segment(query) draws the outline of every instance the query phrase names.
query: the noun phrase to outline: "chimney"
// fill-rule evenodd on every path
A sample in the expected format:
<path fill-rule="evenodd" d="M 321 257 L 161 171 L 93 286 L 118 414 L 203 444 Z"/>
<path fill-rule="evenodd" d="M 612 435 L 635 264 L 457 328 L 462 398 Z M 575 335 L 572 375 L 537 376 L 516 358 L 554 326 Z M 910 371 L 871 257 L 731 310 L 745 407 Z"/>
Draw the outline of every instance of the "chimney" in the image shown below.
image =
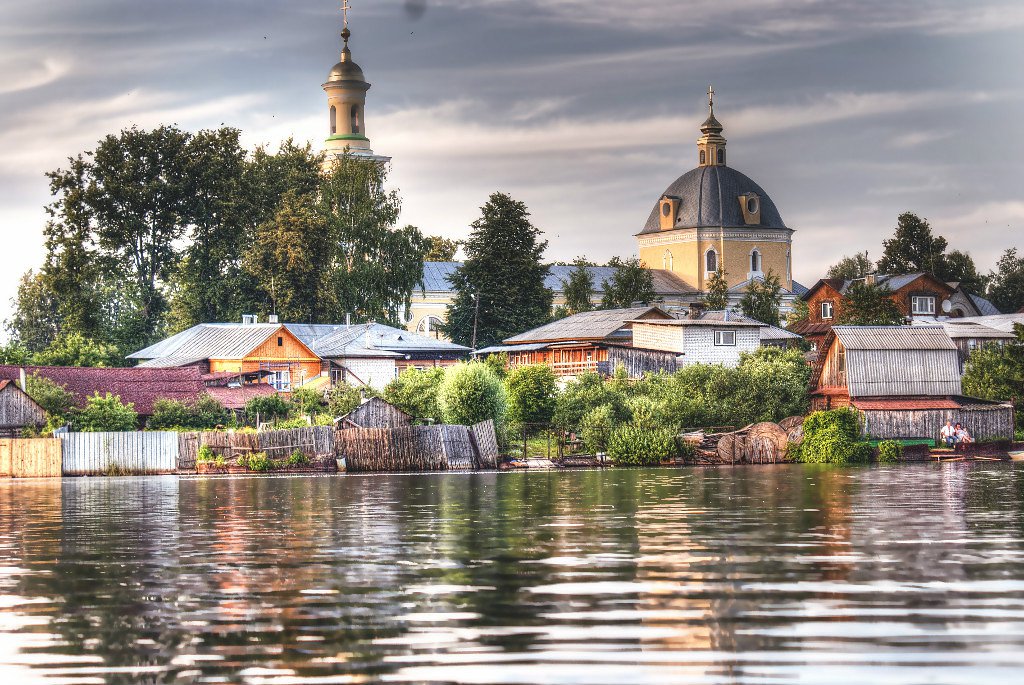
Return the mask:
<path fill-rule="evenodd" d="M 279 318 L 277 314 L 272 314 L 268 315 L 268 323 L 273 324 L 278 324 L 279 322 Z"/>
<path fill-rule="evenodd" d="M 23 392 L 27 392 L 27 384 L 26 371 L 24 367 L 19 368 L 19 377 L 20 387 Z"/>
<path fill-rule="evenodd" d="M 730 321 L 730 308 L 726 307 L 723 314 L 723 321 L 727 322 Z"/>
<path fill-rule="evenodd" d="M 351 326 L 351 315 L 350 313 L 346 313 L 345 318 L 345 323 L 346 327 Z"/>
<path fill-rule="evenodd" d="M 865 285 L 869 286 L 873 286 L 877 285 L 877 273 L 870 273 L 865 276 Z"/>

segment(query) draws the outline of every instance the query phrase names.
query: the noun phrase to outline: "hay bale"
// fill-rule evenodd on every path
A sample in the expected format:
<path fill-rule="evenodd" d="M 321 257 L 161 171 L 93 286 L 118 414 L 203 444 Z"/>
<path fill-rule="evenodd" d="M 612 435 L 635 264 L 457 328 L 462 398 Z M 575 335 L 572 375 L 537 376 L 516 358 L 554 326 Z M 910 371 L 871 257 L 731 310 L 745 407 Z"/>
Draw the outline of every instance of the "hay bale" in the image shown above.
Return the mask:
<path fill-rule="evenodd" d="M 742 437 L 735 433 L 728 433 L 721 436 L 718 442 L 716 451 L 721 462 L 726 463 L 734 463 L 742 459 Z"/>
<path fill-rule="evenodd" d="M 792 428 L 788 432 L 788 438 L 789 442 L 793 443 L 798 444 L 802 443 L 804 438 L 804 433 L 803 426 L 802 424 Z"/>
<path fill-rule="evenodd" d="M 797 427 L 803 425 L 804 417 L 800 416 L 793 416 L 783 419 L 779 424 L 782 429 L 788 432 Z"/>
<path fill-rule="evenodd" d="M 747 432 L 743 452 L 744 460 L 748 463 L 776 463 L 784 457 L 788 441 L 788 433 L 778 424 L 770 422 L 764 422 L 755 425 Z"/>

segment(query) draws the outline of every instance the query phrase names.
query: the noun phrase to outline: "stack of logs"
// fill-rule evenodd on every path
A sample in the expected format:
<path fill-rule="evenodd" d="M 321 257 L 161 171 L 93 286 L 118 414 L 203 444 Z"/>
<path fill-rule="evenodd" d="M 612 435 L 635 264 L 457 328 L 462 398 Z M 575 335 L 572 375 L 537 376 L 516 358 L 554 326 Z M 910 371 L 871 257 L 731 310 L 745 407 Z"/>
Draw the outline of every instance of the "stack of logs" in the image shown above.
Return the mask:
<path fill-rule="evenodd" d="M 692 461 L 697 464 L 756 464 L 785 462 L 787 447 L 790 442 L 801 443 L 803 438 L 803 417 L 788 417 L 779 423 L 765 422 L 749 425 L 737 431 L 721 433 L 708 433 L 701 431 L 685 434 L 682 439 L 694 446 Z"/>

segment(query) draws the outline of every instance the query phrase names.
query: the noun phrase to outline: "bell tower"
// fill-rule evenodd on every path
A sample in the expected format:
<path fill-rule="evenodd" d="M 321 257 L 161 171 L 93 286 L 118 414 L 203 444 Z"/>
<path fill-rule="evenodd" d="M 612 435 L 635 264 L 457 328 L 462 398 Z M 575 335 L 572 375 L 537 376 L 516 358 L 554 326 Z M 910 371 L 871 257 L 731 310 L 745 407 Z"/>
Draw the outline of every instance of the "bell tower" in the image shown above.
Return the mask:
<path fill-rule="evenodd" d="M 726 139 L 721 135 L 724 127 L 715 117 L 713 109 L 715 92 L 710 85 L 708 92 L 709 110 L 709 115 L 700 128 L 702 135 L 697 141 L 700 167 L 709 166 L 726 166 Z"/>
<path fill-rule="evenodd" d="M 347 0 L 342 3 L 343 19 L 343 29 L 341 33 L 343 44 L 340 61 L 331 69 L 327 81 L 321 86 L 327 95 L 329 134 L 325 141 L 326 165 L 332 164 L 335 159 L 346 153 L 379 161 L 387 161 L 391 158 L 375 155 L 371 147 L 366 128 L 365 113 L 366 94 L 372 85 L 365 79 L 362 69 L 354 62 L 349 44 L 351 33 L 348 23 L 348 11 L 352 8 Z"/>

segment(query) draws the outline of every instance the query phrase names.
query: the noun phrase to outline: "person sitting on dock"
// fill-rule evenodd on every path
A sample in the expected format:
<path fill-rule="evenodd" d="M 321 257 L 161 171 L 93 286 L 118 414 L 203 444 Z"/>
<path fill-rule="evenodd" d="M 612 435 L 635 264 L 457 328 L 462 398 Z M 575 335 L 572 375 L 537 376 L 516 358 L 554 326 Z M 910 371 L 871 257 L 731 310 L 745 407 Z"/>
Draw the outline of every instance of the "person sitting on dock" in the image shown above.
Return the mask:
<path fill-rule="evenodd" d="M 963 447 L 966 452 L 966 445 L 974 441 L 973 440 L 969 432 L 959 423 L 957 423 L 955 429 L 956 444 L 965 446 Z"/>
<path fill-rule="evenodd" d="M 953 426 L 951 420 L 947 420 L 945 424 L 940 431 L 940 435 L 947 448 L 955 448 L 957 439 L 956 436 L 956 430 Z"/>

